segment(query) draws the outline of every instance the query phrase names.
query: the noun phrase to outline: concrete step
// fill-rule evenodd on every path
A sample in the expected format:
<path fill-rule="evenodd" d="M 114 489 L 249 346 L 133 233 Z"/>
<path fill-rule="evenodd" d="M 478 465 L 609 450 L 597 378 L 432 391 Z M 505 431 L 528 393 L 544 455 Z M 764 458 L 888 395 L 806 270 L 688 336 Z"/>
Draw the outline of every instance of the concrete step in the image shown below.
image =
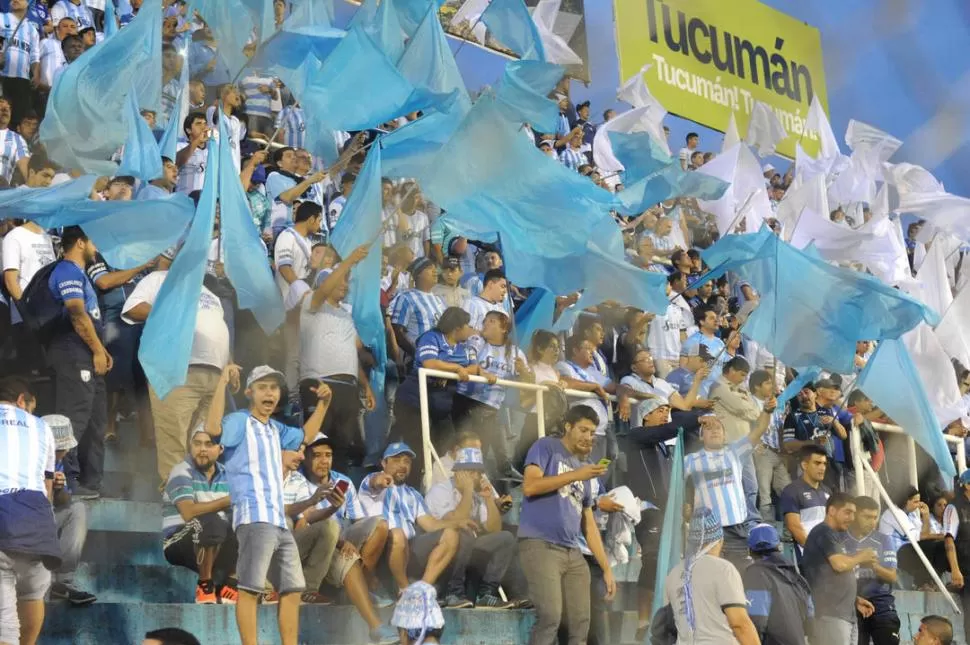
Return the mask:
<path fill-rule="evenodd" d="M 84 608 L 71 608 L 61 603 L 50 604 L 39 644 L 44 645 L 95 645 L 140 643 L 147 631 L 163 627 L 177 626 L 192 632 L 203 643 L 221 645 L 239 642 L 235 622 L 234 607 L 218 605 L 111 603 L 99 602 Z M 454 645 L 518 645 L 526 642 L 534 618 L 530 611 L 444 610 L 446 626 L 442 643 Z M 314 607 L 304 606 L 301 610 L 299 642 L 308 645 L 360 645 L 368 642 L 366 625 L 351 606 Z M 279 643 L 276 628 L 276 607 L 268 606 L 259 608 L 259 643 Z M 388 621 L 392 610 L 385 610 L 381 615 Z"/>
<path fill-rule="evenodd" d="M 115 564 L 122 563 L 134 565 L 155 565 L 166 564 L 162 551 L 162 540 L 160 532 L 117 531 L 89 530 L 80 561 L 95 564 Z"/>
<path fill-rule="evenodd" d="M 156 478 L 140 473 L 136 473 L 113 471 L 105 471 L 101 490 L 103 498 L 120 499 L 128 501 L 151 502 L 161 502 L 162 496 L 156 482 Z"/>
<path fill-rule="evenodd" d="M 88 506 L 88 524 L 89 530 L 128 532 L 155 532 L 160 534 L 161 529 L 162 507 L 162 502 L 140 502 L 117 499 L 101 499 L 85 502 Z"/>
<path fill-rule="evenodd" d="M 151 565 L 121 564 L 98 564 L 82 562 L 76 571 L 75 584 L 79 588 L 97 595 L 100 602 L 113 603 L 194 603 L 194 593 L 197 582 L 197 576 L 187 569 L 166 564 Z"/>

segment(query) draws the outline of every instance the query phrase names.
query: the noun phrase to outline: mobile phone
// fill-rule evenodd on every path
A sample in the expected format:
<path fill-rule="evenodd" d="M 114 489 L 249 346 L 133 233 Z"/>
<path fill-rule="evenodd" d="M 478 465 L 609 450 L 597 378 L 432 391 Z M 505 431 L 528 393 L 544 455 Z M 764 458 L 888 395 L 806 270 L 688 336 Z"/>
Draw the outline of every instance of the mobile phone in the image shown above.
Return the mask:
<path fill-rule="evenodd" d="M 349 481 L 341 480 L 336 483 L 335 488 L 337 490 L 342 494 L 345 494 L 349 487 Z"/>
<path fill-rule="evenodd" d="M 598 465 L 602 466 L 603 467 L 609 467 L 612 462 L 613 461 L 607 458 L 603 458 L 599 460 Z"/>

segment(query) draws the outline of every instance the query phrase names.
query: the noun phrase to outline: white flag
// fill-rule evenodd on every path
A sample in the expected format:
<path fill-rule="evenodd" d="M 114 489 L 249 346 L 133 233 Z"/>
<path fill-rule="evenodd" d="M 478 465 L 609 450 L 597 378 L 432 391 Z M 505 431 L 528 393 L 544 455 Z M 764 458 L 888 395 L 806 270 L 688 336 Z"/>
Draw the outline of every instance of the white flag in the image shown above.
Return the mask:
<path fill-rule="evenodd" d="M 745 141 L 750 146 L 757 148 L 760 156 L 766 156 L 774 153 L 776 146 L 788 136 L 777 115 L 769 106 L 756 100 L 751 115 L 747 136 Z"/>
<path fill-rule="evenodd" d="M 754 225 L 756 229 L 747 228 L 748 232 L 754 232 L 764 219 L 772 214 L 765 189 L 763 172 L 757 159 L 745 143 L 739 143 L 699 168 L 696 172 L 716 177 L 731 184 L 720 199 L 712 201 L 699 200 L 699 206 L 703 211 L 713 214 L 719 231 L 723 235 L 727 235 L 732 222 L 736 220 L 741 209 L 745 208 L 745 220 L 749 227 Z"/>
<path fill-rule="evenodd" d="M 532 17 L 544 49 L 547 62 L 564 65 L 583 65 L 583 60 L 568 45 L 565 39 L 555 33 L 555 25 L 562 0 L 539 0 L 533 12 Z"/>
<path fill-rule="evenodd" d="M 964 415 L 966 407 L 961 404 L 961 397 L 954 370 L 947 354 L 939 338 L 927 324 L 922 323 L 903 336 L 903 342 L 906 346 L 922 381 L 929 401 L 942 427 Z"/>
<path fill-rule="evenodd" d="M 965 367 L 970 366 L 970 325 L 965 324 L 970 318 L 970 287 L 964 287 L 956 295 L 951 304 L 944 314 L 941 321 L 935 330 L 935 334 L 942 346 L 950 357 L 956 359 Z"/>
<path fill-rule="evenodd" d="M 722 146 L 721 151 L 722 154 L 729 149 L 740 142 L 740 137 L 737 126 L 734 112 L 732 111 L 727 129 L 726 129 Z"/>
<path fill-rule="evenodd" d="M 820 147 L 819 158 L 826 158 L 840 154 L 839 146 L 827 116 L 816 93 L 813 97 L 806 119 L 804 129 L 817 132 L 820 142 Z"/>
<path fill-rule="evenodd" d="M 937 230 L 942 230 L 952 234 L 962 241 L 970 240 L 970 199 L 946 193 L 930 193 L 904 192 L 900 190 L 900 202 L 895 212 L 911 214 L 923 219 L 931 226 Z"/>

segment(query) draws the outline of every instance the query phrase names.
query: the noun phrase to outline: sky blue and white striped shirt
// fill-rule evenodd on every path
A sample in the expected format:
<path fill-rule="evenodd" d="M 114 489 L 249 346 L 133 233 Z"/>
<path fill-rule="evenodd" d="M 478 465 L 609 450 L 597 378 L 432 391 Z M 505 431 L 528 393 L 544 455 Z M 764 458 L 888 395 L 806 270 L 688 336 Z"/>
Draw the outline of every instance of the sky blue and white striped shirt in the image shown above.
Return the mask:
<path fill-rule="evenodd" d="M 4 40 L 3 50 L 5 55 L 5 59 L 2 76 L 9 78 L 31 79 L 31 65 L 39 63 L 41 51 L 39 34 L 36 25 L 28 20 L 21 21 L 11 13 L 5 13 L 0 16 L 0 35 Z"/>
<path fill-rule="evenodd" d="M 417 289 L 410 289 L 396 295 L 390 304 L 391 323 L 406 327 L 406 335 L 412 344 L 416 343 L 417 338 L 434 327 L 446 307 L 440 297 L 430 292 L 424 292 Z"/>
<path fill-rule="evenodd" d="M 65 17 L 69 17 L 75 20 L 79 31 L 88 27 L 94 27 L 94 22 L 93 15 L 90 9 L 83 0 L 81 0 L 79 4 L 75 4 L 69 0 L 60 0 L 51 9 L 51 17 L 52 21 L 55 26 Z"/>
<path fill-rule="evenodd" d="M 328 485 L 335 485 L 341 481 L 347 482 L 348 487 L 344 495 L 346 501 L 333 515 L 341 524 L 345 528 L 354 522 L 367 517 L 360 502 L 356 488 L 351 480 L 347 476 L 331 470 Z M 284 487 L 284 501 L 286 505 L 294 504 L 309 499 L 317 490 L 319 486 L 308 480 L 302 472 L 297 471 L 290 474 L 286 480 Z M 325 499 L 319 502 L 315 508 L 323 510 L 331 507 L 329 500 Z"/>
<path fill-rule="evenodd" d="M 0 173 L 9 183 L 13 175 L 16 164 L 19 160 L 29 155 L 29 149 L 27 144 L 21 135 L 8 129 L 0 130 Z"/>
<path fill-rule="evenodd" d="M 302 107 L 291 105 L 284 108 L 278 113 L 275 124 L 275 128 L 282 128 L 284 146 L 298 148 L 306 148 L 306 127 L 304 115 Z"/>
<path fill-rule="evenodd" d="M 562 164 L 571 170 L 578 171 L 579 167 L 588 163 L 587 159 L 581 150 L 567 147 L 560 153 L 559 159 Z"/>
<path fill-rule="evenodd" d="M 11 404 L 0 403 L 0 496 L 27 490 L 41 492 L 46 495 L 46 473 L 55 473 L 55 443 L 51 429 L 45 421 Z"/>
<path fill-rule="evenodd" d="M 161 113 L 158 117 L 158 124 L 163 125 L 168 123 L 173 114 L 177 114 L 176 107 L 179 98 L 179 94 L 182 90 L 182 85 L 179 77 L 175 77 L 163 85 L 161 89 Z"/>
<path fill-rule="evenodd" d="M 359 497 L 366 517 L 382 516 L 387 520 L 389 529 L 401 529 L 408 540 L 416 535 L 415 524 L 419 518 L 429 514 L 424 498 L 417 490 L 405 484 L 392 486 L 379 491 L 371 489 L 369 485 L 373 475 L 363 480 Z"/>
<path fill-rule="evenodd" d="M 266 523 L 283 528 L 287 528 L 284 512 L 282 461 L 282 450 L 297 450 L 304 439 L 303 429 L 283 425 L 272 419 L 266 425 L 254 417 L 245 409 L 228 415 L 222 421 L 223 432 L 219 440 L 225 450 L 224 458 L 232 503 L 233 529 L 245 524 Z"/>
<path fill-rule="evenodd" d="M 40 44 L 40 71 L 42 82 L 48 86 L 53 88 L 53 81 L 56 70 L 66 63 L 66 59 L 63 53 L 61 42 L 55 38 L 44 38 Z"/>
<path fill-rule="evenodd" d="M 274 93 L 267 94 L 261 91 L 260 87 L 269 87 L 275 90 L 275 78 L 251 74 L 242 79 L 239 86 L 245 100 L 245 111 L 248 116 L 257 116 L 272 119 L 271 103 Z"/>
<path fill-rule="evenodd" d="M 691 478 L 694 488 L 694 510 L 703 507 L 711 510 L 718 515 L 722 526 L 731 526 L 744 523 L 748 514 L 748 510 L 742 482 L 742 459 L 752 451 L 752 445 L 747 436 L 716 451 L 701 450 L 684 457 L 684 470 L 685 478 Z"/>

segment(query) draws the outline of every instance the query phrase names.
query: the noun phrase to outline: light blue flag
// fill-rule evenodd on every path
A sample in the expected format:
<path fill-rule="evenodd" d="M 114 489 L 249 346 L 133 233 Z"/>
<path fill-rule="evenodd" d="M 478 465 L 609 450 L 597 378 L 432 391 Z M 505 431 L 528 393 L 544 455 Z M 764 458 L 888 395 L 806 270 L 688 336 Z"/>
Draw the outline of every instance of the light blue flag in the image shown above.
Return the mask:
<path fill-rule="evenodd" d="M 135 86 L 139 106 L 158 110 L 160 105 L 161 75 L 147 70 L 157 70 L 161 60 L 161 2 L 146 2 L 131 23 L 113 37 L 94 46 L 66 68 L 52 90 L 48 101 L 46 115 L 40 126 L 40 137 L 51 159 L 65 167 L 103 175 L 113 175 L 117 167 L 109 159 L 123 143 L 127 133 L 122 121 L 111 116 L 123 113 L 127 93 Z"/>
<path fill-rule="evenodd" d="M 813 366 L 800 370 L 795 378 L 791 381 L 777 398 L 777 402 L 778 406 L 783 407 L 785 403 L 796 396 L 806 385 L 815 381 L 821 374 L 821 368 Z"/>
<path fill-rule="evenodd" d="M 583 281 L 574 269 L 564 272 L 577 256 L 587 253 L 587 243 L 591 241 L 606 254 L 622 254 L 622 237 L 610 214 L 614 199 L 611 194 L 545 155 L 528 142 L 516 126 L 503 116 L 493 96 L 482 96 L 477 102 L 455 133 L 418 176 L 423 189 L 432 201 L 447 211 L 449 224 L 477 239 L 477 235 L 498 233 L 502 239 L 509 279 L 520 286 L 542 286 L 558 294 L 582 288 Z"/>
<path fill-rule="evenodd" d="M 556 102 L 548 98 L 549 93 L 557 86 L 565 71 L 562 66 L 538 61 L 511 61 L 506 64 L 502 80 L 496 90 L 496 101 L 502 106 L 502 113 L 517 125 L 528 122 L 536 132 L 556 132 L 559 120 L 559 108 Z"/>
<path fill-rule="evenodd" d="M 881 341 L 854 385 L 862 391 L 899 426 L 917 442 L 936 463 L 947 480 L 952 480 L 957 474 L 939 422 L 929 402 L 922 380 L 902 339 L 894 338 Z"/>
<path fill-rule="evenodd" d="M 531 345 L 533 334 L 539 329 L 552 330 L 554 320 L 557 296 L 544 288 L 536 288 L 519 308 L 515 312 L 515 320 L 516 344 L 526 350 Z"/>
<path fill-rule="evenodd" d="M 87 199 L 77 202 L 57 218 L 37 218 L 37 222 L 46 228 L 54 228 L 75 224 L 80 226 L 95 244 L 110 266 L 116 269 L 130 269 L 149 261 L 176 244 L 191 221 L 194 213 L 194 203 L 184 194 L 174 194 L 166 198 L 138 201 L 98 201 Z"/>
<path fill-rule="evenodd" d="M 580 256 L 573 262 L 562 268 L 563 271 L 573 271 L 577 274 L 575 279 L 582 284 L 583 293 L 576 305 L 564 312 L 556 324 L 556 331 L 570 329 L 581 311 L 608 301 L 614 301 L 646 311 L 661 314 L 666 312 L 669 302 L 666 295 L 667 275 L 644 270 L 629 263 L 606 254 L 590 243 L 586 253 Z"/>
<path fill-rule="evenodd" d="M 481 20 L 488 28 L 493 37 L 524 60 L 546 61 L 546 57 L 540 36 L 529 12 L 522 0 L 491 0 L 481 16 Z"/>
<path fill-rule="evenodd" d="M 158 145 L 160 155 L 166 157 L 174 162 L 176 157 L 179 139 L 183 134 L 183 123 L 188 114 L 183 114 L 180 108 L 183 104 L 183 94 L 187 91 L 187 87 L 184 86 L 180 89 L 176 103 L 176 108 L 170 118 L 164 130 L 159 144 Z"/>
<path fill-rule="evenodd" d="M 416 31 L 427 12 L 429 6 L 433 5 L 437 8 L 444 4 L 444 0 L 394 0 L 401 25 L 408 37 L 412 36 Z"/>
<path fill-rule="evenodd" d="M 76 203 L 89 198 L 98 177 L 94 175 L 86 175 L 73 180 L 45 188 L 35 188 L 21 187 L 0 191 L 0 220 L 6 219 L 21 218 L 36 221 L 46 228 L 57 228 L 69 225 L 57 218 L 69 210 Z"/>
<path fill-rule="evenodd" d="M 652 615 L 656 615 L 657 611 L 664 606 L 664 587 L 667 576 L 672 568 L 681 561 L 684 552 L 683 529 L 684 522 L 683 515 L 685 488 L 684 465 L 684 433 L 682 428 L 679 432 L 672 460 L 667 500 L 664 509 L 664 519 L 658 551 Z"/>
<path fill-rule="evenodd" d="M 365 0 L 352 19 L 348 29 L 361 28 L 368 34 L 393 63 L 399 61 L 405 49 L 405 34 L 395 4 L 397 0 L 381 0 L 379 7 L 376 0 Z"/>
<path fill-rule="evenodd" d="M 257 44 L 269 38 L 275 30 L 272 0 L 190 0 L 190 9 L 198 12 L 211 30 L 218 44 L 216 55 L 226 66 L 230 77 L 234 77 L 250 62 L 244 50 L 254 35 Z"/>
<path fill-rule="evenodd" d="M 692 197 L 702 200 L 716 200 L 722 196 L 730 184 L 715 177 L 702 173 L 684 170 L 680 167 L 679 160 L 671 158 L 667 165 L 637 181 L 631 182 L 625 177 L 624 189 L 618 195 L 617 212 L 628 215 L 638 214 L 660 202 L 677 197 Z M 638 162 L 646 165 L 646 160 L 641 157 Z"/>
<path fill-rule="evenodd" d="M 360 245 L 370 244 L 369 255 L 353 269 L 350 284 L 350 298 L 353 303 L 353 318 L 362 344 L 370 349 L 374 355 L 376 363 L 371 373 L 371 385 L 375 393 L 383 392 L 385 368 L 387 357 L 384 320 L 380 305 L 381 259 L 382 196 L 381 177 L 381 146 L 373 145 L 331 237 L 332 245 L 342 257 L 346 257 Z"/>
<path fill-rule="evenodd" d="M 306 107 L 307 135 L 307 148 L 331 164 L 337 159 L 336 145 L 332 135 L 335 130 L 352 131 L 369 129 L 403 114 L 442 104 L 450 95 L 437 95 L 414 87 L 395 67 L 388 58 L 362 29 L 356 28 L 349 31 L 324 63 L 308 64 L 307 71 L 309 81 L 299 101 Z M 362 96 L 371 97 L 366 101 L 358 100 Z"/>
<path fill-rule="evenodd" d="M 382 171 L 385 177 L 394 178 L 406 178 L 420 176 L 427 170 L 439 151 L 461 124 L 469 109 L 461 99 L 459 94 L 455 93 L 451 98 L 435 108 L 426 112 L 418 119 L 383 135 L 379 141 L 382 148 Z"/>
<path fill-rule="evenodd" d="M 233 160 L 231 147 L 228 143 L 231 139 L 228 129 L 228 119 L 219 119 L 220 131 L 218 148 L 219 162 L 219 175 L 218 194 L 220 205 L 220 229 L 225 261 L 225 271 L 236 292 L 239 307 L 251 311 L 259 324 L 267 334 L 271 333 L 283 323 L 284 309 L 281 295 L 266 258 L 267 250 L 252 220 L 248 202 Z"/>
<path fill-rule="evenodd" d="M 333 26 L 332 13 L 333 9 L 332 0 L 304 0 L 295 6 L 280 28 L 260 46 L 249 63 L 249 68 L 273 74 L 280 78 L 299 97 L 305 84 L 303 65 L 311 56 L 319 60 L 325 60 L 343 37 L 346 32 Z"/>
<path fill-rule="evenodd" d="M 150 181 L 161 176 L 163 170 L 159 146 L 148 124 L 141 115 L 137 100 L 136 92 L 132 90 L 128 95 L 126 102 L 124 116 L 128 129 L 128 135 L 125 141 L 121 162 L 116 174 L 122 176 L 131 176 L 144 181 Z M 111 0 L 106 3 L 111 5 Z"/>
<path fill-rule="evenodd" d="M 186 378 L 202 286 L 211 241 L 217 203 L 221 156 L 213 153 L 208 160 L 204 185 L 190 228 L 162 286 L 145 326 L 139 351 L 139 358 L 148 379 L 158 396 L 164 398 L 170 391 L 184 383 Z M 146 202 L 132 202 L 141 205 Z"/>
<path fill-rule="evenodd" d="M 104 19 L 104 38 L 107 39 L 114 35 L 119 29 L 116 14 L 116 9 L 113 0 L 106 0 L 103 19 Z"/>
<path fill-rule="evenodd" d="M 624 167 L 623 176 L 626 184 L 631 185 L 670 166 L 675 160 L 655 143 L 652 136 L 645 132 L 637 132 L 631 133 L 608 131 L 608 135 L 614 155 Z"/>
<path fill-rule="evenodd" d="M 873 276 L 832 266 L 791 246 L 764 227 L 757 233 L 726 236 L 701 253 L 711 270 L 701 281 L 713 279 L 730 270 L 749 283 L 760 295 L 760 302 L 745 324 L 745 334 L 765 347 L 782 362 L 796 368 L 815 366 L 837 373 L 852 373 L 856 341 L 896 339 L 923 321 L 933 326 L 939 321 L 939 315 L 914 298 L 881 282 Z"/>
<path fill-rule="evenodd" d="M 442 27 L 436 5 L 430 4 L 427 13 L 409 42 L 396 67 L 408 81 L 417 88 L 422 88 L 432 93 L 445 95 L 454 92 L 458 93 L 458 99 L 467 110 L 471 104 L 460 72 Z"/>

